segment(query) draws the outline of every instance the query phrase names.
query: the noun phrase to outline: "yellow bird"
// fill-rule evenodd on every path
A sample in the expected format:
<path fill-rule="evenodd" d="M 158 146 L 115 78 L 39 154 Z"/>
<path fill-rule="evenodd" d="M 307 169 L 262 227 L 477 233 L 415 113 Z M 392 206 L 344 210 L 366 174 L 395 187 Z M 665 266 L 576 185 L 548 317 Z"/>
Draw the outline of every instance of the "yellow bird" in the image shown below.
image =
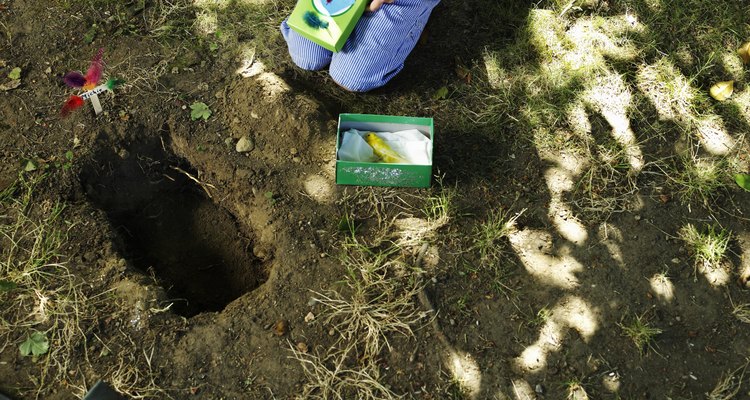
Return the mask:
<path fill-rule="evenodd" d="M 370 132 L 366 135 L 365 140 L 373 149 L 374 154 L 378 156 L 384 163 L 394 163 L 405 164 L 409 162 L 392 149 L 379 137 L 373 132 Z"/>

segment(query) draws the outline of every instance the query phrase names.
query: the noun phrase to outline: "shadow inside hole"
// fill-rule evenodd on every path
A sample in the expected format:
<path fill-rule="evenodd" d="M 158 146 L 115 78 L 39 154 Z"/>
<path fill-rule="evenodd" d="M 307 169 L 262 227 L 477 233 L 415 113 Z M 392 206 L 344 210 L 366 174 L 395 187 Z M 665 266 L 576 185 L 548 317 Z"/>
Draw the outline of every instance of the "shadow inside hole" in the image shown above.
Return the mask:
<path fill-rule="evenodd" d="M 259 287 L 268 277 L 261 261 L 251 254 L 252 243 L 235 218 L 208 198 L 202 188 L 186 175 L 198 176 L 185 162 L 166 153 L 161 143 L 135 143 L 127 151 L 99 153 L 96 159 L 97 166 L 88 167 L 81 178 L 89 199 L 106 213 L 110 222 L 118 234 L 125 254 L 138 269 L 156 276 L 173 302 L 172 310 L 181 315 L 188 317 L 204 312 L 220 311 L 229 303 L 242 295 Z"/>

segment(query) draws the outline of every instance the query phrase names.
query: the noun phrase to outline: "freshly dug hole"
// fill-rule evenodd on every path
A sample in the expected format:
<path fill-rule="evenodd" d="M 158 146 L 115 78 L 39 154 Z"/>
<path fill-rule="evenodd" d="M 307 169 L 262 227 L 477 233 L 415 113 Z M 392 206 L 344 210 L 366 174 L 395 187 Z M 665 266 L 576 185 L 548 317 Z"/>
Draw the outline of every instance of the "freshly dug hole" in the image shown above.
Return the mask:
<path fill-rule="evenodd" d="M 102 151 L 95 158 L 95 165 L 85 168 L 81 178 L 88 197 L 95 205 L 105 211 L 114 230 L 119 236 L 123 252 L 133 264 L 145 273 L 156 276 L 174 304 L 172 308 L 178 314 L 189 317 L 208 311 L 220 311 L 229 303 L 242 295 L 259 287 L 268 277 L 261 261 L 252 255 L 252 243 L 247 233 L 232 215 L 209 199 L 203 189 L 186 174 L 198 177 L 188 164 L 165 151 L 163 142 L 157 141 L 137 143 L 126 149 Z"/>

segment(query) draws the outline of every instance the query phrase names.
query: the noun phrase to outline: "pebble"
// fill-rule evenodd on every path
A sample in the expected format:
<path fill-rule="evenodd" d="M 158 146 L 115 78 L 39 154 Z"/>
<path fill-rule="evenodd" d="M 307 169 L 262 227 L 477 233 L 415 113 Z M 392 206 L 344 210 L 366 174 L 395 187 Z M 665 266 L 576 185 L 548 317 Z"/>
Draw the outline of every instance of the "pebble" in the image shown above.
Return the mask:
<path fill-rule="evenodd" d="M 541 384 L 537 384 L 535 387 L 535 392 L 540 395 L 544 393 L 544 388 Z"/>
<path fill-rule="evenodd" d="M 231 147 L 234 143 L 233 139 L 231 137 L 227 137 L 224 142 L 227 147 Z"/>
<path fill-rule="evenodd" d="M 299 163 L 301 162 L 301 158 L 299 157 L 295 157 L 291 160 L 295 163 Z"/>
<path fill-rule="evenodd" d="M 255 144 L 253 140 L 247 136 L 243 136 L 237 143 L 235 147 L 237 152 L 242 153 L 250 152 L 251 151 L 255 148 Z"/>
<path fill-rule="evenodd" d="M 297 345 L 297 350 L 302 353 L 304 354 L 308 352 L 309 350 L 308 346 L 303 342 L 299 342 Z"/>
<path fill-rule="evenodd" d="M 298 153 L 298 149 L 296 148 L 292 148 L 290 149 L 290 153 L 292 156 L 296 156 Z"/>
<path fill-rule="evenodd" d="M 311 312 L 307 312 L 309 313 L 305 316 L 304 320 L 309 323 L 310 322 L 315 320 L 315 315 Z"/>
<path fill-rule="evenodd" d="M 678 258 L 674 258 L 670 261 L 674 264 L 678 264 L 682 261 Z"/>

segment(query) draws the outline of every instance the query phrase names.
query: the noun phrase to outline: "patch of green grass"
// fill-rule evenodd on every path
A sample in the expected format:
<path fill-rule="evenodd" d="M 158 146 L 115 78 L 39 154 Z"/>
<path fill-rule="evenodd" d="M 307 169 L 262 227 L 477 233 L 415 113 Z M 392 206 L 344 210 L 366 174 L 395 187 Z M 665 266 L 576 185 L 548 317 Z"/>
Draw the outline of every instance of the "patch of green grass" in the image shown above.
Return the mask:
<path fill-rule="evenodd" d="M 463 293 L 455 298 L 454 304 L 454 308 L 458 314 L 465 318 L 471 317 L 472 313 L 470 305 L 470 297 L 468 293 Z"/>
<path fill-rule="evenodd" d="M 653 345 L 656 337 L 663 332 L 661 329 L 653 327 L 645 317 L 644 315 L 635 315 L 631 322 L 627 324 L 618 323 L 618 326 L 622 329 L 623 335 L 629 338 L 635 345 L 638 350 L 640 355 L 643 356 L 648 349 L 653 349 Z"/>
<path fill-rule="evenodd" d="M 702 231 L 698 230 L 693 224 L 689 224 L 680 229 L 679 236 L 686 244 L 689 252 L 695 259 L 695 263 L 696 275 L 699 268 L 704 268 L 713 269 L 720 268 L 723 261 L 726 257 L 726 253 L 732 236 L 731 232 L 719 226 L 712 225 L 707 227 Z"/>
<path fill-rule="evenodd" d="M 723 160 L 719 159 L 686 155 L 678 158 L 678 164 L 675 168 L 675 172 L 666 171 L 667 176 L 674 184 L 680 200 L 683 204 L 688 204 L 696 200 L 708 207 L 713 201 L 713 200 L 726 185 L 724 181 L 728 175 L 726 164 Z"/>
<path fill-rule="evenodd" d="M 432 225 L 438 227 L 445 226 L 451 219 L 457 215 L 456 207 L 456 190 L 451 188 L 447 188 L 442 185 L 442 179 L 437 179 L 438 188 L 435 193 L 426 198 L 423 212 Z"/>
<path fill-rule="evenodd" d="M 491 210 L 485 221 L 476 226 L 473 233 L 473 242 L 471 249 L 479 254 L 480 262 L 484 265 L 492 266 L 497 264 L 508 251 L 508 247 L 505 241 L 510 234 L 515 230 L 515 223 L 522 213 L 512 214 L 509 209 L 503 210 Z"/>
<path fill-rule="evenodd" d="M 82 282 L 74 277 L 62 263 L 60 251 L 66 239 L 65 231 L 61 227 L 61 217 L 65 205 L 49 201 L 39 202 L 34 198 L 35 187 L 46 177 L 42 174 L 31 176 L 21 175 L 17 181 L 13 195 L 4 196 L 1 205 L 6 212 L 0 218 L 0 279 L 8 290 L 3 293 L 4 301 L 14 305 L 0 310 L 0 319 L 4 325 L 0 335 L 4 342 L 17 342 L 23 354 L 33 354 L 39 361 L 41 367 L 34 379 L 37 394 L 46 393 L 55 383 L 67 378 L 67 373 L 72 367 L 72 354 L 83 339 L 82 332 L 83 323 L 94 316 L 89 313 L 88 301 L 81 288 Z M 30 337 L 20 337 L 20 332 L 35 331 Z"/>
<path fill-rule="evenodd" d="M 540 327 L 549 321 L 552 316 L 552 310 L 546 306 L 539 309 L 529 321 L 529 324 L 534 327 Z"/>

